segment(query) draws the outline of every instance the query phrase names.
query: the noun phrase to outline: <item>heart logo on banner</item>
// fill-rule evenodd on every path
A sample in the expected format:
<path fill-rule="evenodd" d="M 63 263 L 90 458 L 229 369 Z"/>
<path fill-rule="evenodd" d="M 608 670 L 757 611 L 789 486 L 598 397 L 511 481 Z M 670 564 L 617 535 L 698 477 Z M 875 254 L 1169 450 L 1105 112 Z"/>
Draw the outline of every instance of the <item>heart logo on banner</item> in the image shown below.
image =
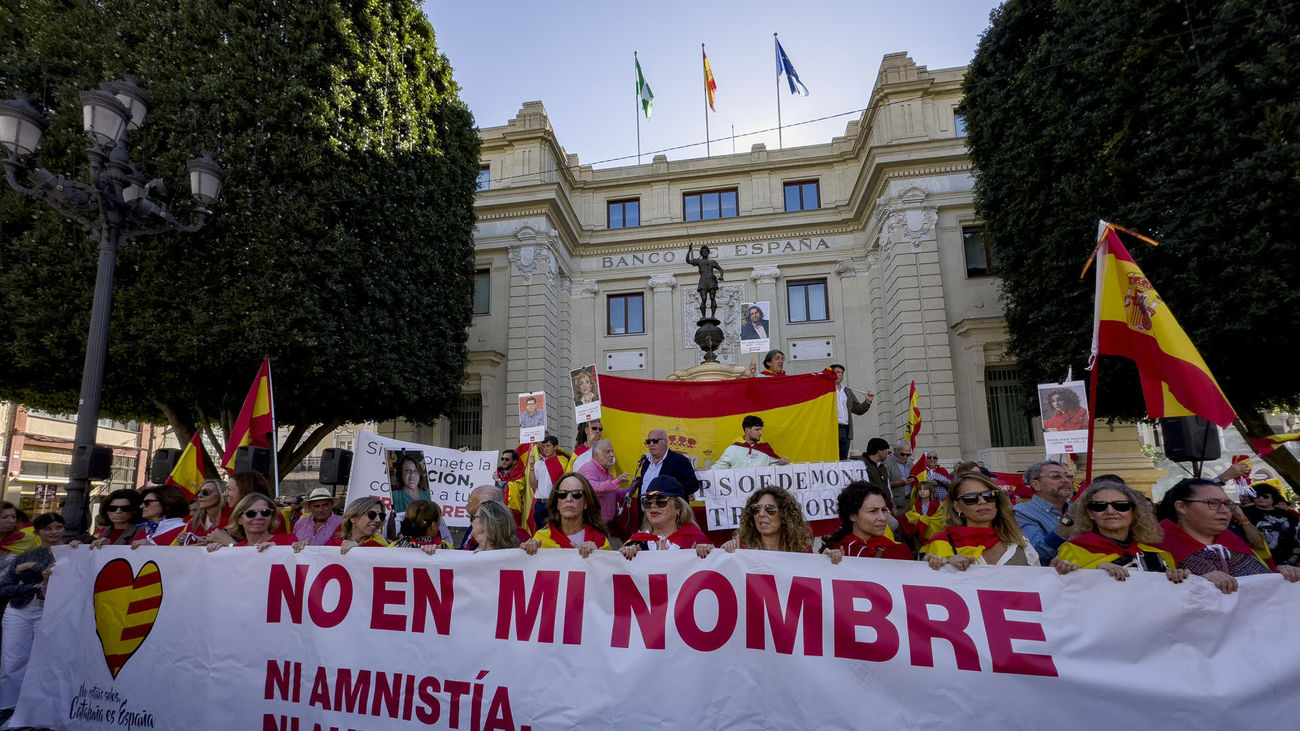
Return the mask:
<path fill-rule="evenodd" d="M 149 561 L 134 576 L 129 562 L 123 559 L 114 559 L 104 566 L 96 577 L 93 595 L 96 628 L 108 669 L 114 679 L 148 636 L 156 620 L 163 593 L 159 568 L 155 562 Z"/>

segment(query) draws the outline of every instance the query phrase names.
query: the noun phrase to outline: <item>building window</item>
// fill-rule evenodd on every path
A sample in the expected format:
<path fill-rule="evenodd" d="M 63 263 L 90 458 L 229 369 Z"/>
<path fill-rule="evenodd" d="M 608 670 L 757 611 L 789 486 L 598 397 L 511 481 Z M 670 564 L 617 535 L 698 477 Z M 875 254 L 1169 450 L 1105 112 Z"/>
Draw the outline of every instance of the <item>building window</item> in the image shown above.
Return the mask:
<path fill-rule="evenodd" d="M 481 269 L 475 271 L 474 285 L 473 314 L 477 315 L 490 313 L 490 297 L 491 293 L 490 286 L 490 270 L 486 269 Z"/>
<path fill-rule="evenodd" d="M 490 170 L 489 166 L 481 166 L 478 173 L 476 191 L 484 191 L 490 189 Z"/>
<path fill-rule="evenodd" d="M 738 216 L 737 199 L 737 189 L 723 190 L 684 194 L 683 201 L 684 220 L 688 222 L 693 221 L 734 217 Z"/>
<path fill-rule="evenodd" d="M 450 448 L 455 449 L 467 447 L 471 450 L 480 450 L 482 446 L 482 399 L 479 393 L 460 395 L 451 423 Z"/>
<path fill-rule="evenodd" d="M 608 334 L 613 335 L 644 333 L 644 294 L 636 294 L 609 295 L 607 301 L 607 326 Z"/>
<path fill-rule="evenodd" d="M 967 277 L 972 278 L 993 276 L 997 274 L 998 260 L 988 245 L 983 233 L 982 226 L 962 227 L 962 235 Z"/>
<path fill-rule="evenodd" d="M 628 200 L 610 201 L 607 207 L 607 228 L 612 229 L 639 227 L 639 199 L 626 199 Z"/>
<path fill-rule="evenodd" d="M 962 138 L 967 136 L 966 123 L 966 118 L 964 114 L 954 113 L 954 136 L 958 138 Z"/>
<path fill-rule="evenodd" d="M 819 185 L 818 181 L 805 181 L 784 184 L 785 208 L 786 212 L 816 209 L 820 207 Z"/>
<path fill-rule="evenodd" d="M 787 288 L 790 322 L 797 323 L 829 320 L 827 290 L 826 279 L 808 280 L 792 281 L 788 283 Z"/>
<path fill-rule="evenodd" d="M 1034 445 L 1032 420 L 1026 413 L 1018 368 L 1014 366 L 987 367 L 985 373 L 988 413 L 992 447 L 1025 447 Z"/>

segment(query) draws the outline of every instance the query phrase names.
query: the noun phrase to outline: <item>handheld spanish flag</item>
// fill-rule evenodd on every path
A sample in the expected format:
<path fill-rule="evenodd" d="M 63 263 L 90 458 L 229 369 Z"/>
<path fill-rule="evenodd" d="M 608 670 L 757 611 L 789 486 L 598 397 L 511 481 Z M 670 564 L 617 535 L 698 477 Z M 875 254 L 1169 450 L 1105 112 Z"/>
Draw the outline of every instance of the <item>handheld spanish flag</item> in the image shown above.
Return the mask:
<path fill-rule="evenodd" d="M 1300 433 L 1286 433 L 1284 434 L 1275 434 L 1262 438 L 1250 438 L 1249 441 L 1251 446 L 1259 456 L 1263 457 L 1276 450 L 1283 444 L 1291 441 L 1300 440 Z"/>
<path fill-rule="evenodd" d="M 1115 355 L 1130 359 L 1137 365 L 1149 418 L 1198 415 L 1226 429 L 1235 418 L 1235 413 L 1204 361 L 1153 286 L 1136 264 L 1116 233 L 1116 227 L 1102 220 L 1099 226 L 1099 240 L 1096 252 L 1096 302 L 1091 366 L 1098 355 Z"/>
<path fill-rule="evenodd" d="M 919 407 L 919 395 L 916 389 L 915 381 L 911 381 L 909 400 L 908 425 L 906 435 L 913 450 L 915 450 L 916 438 L 919 433 L 922 422 L 922 416 Z"/>
<path fill-rule="evenodd" d="M 204 470 L 203 447 L 201 441 L 201 432 L 196 429 L 189 443 L 182 452 L 176 465 L 167 478 L 165 484 L 176 486 L 186 493 L 187 500 L 194 500 L 197 496 L 197 492 L 205 477 Z"/>
<path fill-rule="evenodd" d="M 233 471 L 236 451 L 239 447 L 247 445 L 270 447 L 269 434 L 275 430 L 271 390 L 269 360 L 265 358 L 261 366 L 230 433 L 222 461 L 226 469 Z"/>

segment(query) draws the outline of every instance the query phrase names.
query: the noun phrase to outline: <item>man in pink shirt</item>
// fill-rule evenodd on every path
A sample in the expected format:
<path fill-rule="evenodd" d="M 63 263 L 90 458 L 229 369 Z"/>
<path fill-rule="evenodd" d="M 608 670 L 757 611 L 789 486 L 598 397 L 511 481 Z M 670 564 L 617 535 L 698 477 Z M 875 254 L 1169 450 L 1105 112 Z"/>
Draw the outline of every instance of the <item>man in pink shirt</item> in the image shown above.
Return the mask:
<path fill-rule="evenodd" d="M 592 459 L 578 469 L 577 473 L 585 477 L 591 485 L 600 502 L 602 519 L 608 523 L 615 517 L 619 502 L 625 498 L 630 488 L 621 487 L 630 480 L 630 475 L 625 473 L 615 476 L 610 471 L 616 461 L 611 442 L 605 438 L 594 443 L 591 449 Z"/>
<path fill-rule="evenodd" d="M 341 525 L 341 518 L 333 512 L 335 501 L 332 489 L 322 486 L 313 490 L 305 501 L 309 515 L 301 517 L 294 526 L 293 533 L 300 540 L 307 540 L 309 545 L 325 545 L 338 531 Z"/>

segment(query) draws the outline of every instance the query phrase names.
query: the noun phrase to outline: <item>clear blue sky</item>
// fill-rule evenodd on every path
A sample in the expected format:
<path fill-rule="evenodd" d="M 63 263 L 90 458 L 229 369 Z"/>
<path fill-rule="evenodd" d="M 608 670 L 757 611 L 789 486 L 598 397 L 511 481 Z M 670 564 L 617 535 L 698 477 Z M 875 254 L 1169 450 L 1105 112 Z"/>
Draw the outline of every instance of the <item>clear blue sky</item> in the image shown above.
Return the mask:
<path fill-rule="evenodd" d="M 781 114 L 785 147 L 830 142 L 856 114 L 802 125 L 796 123 L 864 109 L 884 54 L 906 50 L 916 63 L 934 69 L 968 64 L 995 2 L 991 0 L 918 0 L 902 3 L 875 0 L 710 2 L 674 0 L 522 2 L 518 1 L 426 0 L 423 6 L 436 31 L 439 50 L 449 58 L 463 97 L 481 127 L 498 126 L 513 118 L 524 101 L 542 100 L 561 145 L 585 164 L 626 165 L 636 161 L 601 162 L 636 154 L 633 50 L 655 95 L 652 119 L 641 119 L 642 154 L 699 142 L 699 146 L 667 151 L 670 160 L 705 156 L 704 104 L 700 44 L 704 42 L 718 87 L 715 113 L 709 112 L 709 138 L 728 138 L 734 124 L 736 152 L 746 152 L 756 142 L 778 147 L 773 32 L 778 32 L 784 49 L 811 95 L 791 97 L 783 79 Z M 713 141 L 712 154 L 731 154 L 732 141 Z"/>

